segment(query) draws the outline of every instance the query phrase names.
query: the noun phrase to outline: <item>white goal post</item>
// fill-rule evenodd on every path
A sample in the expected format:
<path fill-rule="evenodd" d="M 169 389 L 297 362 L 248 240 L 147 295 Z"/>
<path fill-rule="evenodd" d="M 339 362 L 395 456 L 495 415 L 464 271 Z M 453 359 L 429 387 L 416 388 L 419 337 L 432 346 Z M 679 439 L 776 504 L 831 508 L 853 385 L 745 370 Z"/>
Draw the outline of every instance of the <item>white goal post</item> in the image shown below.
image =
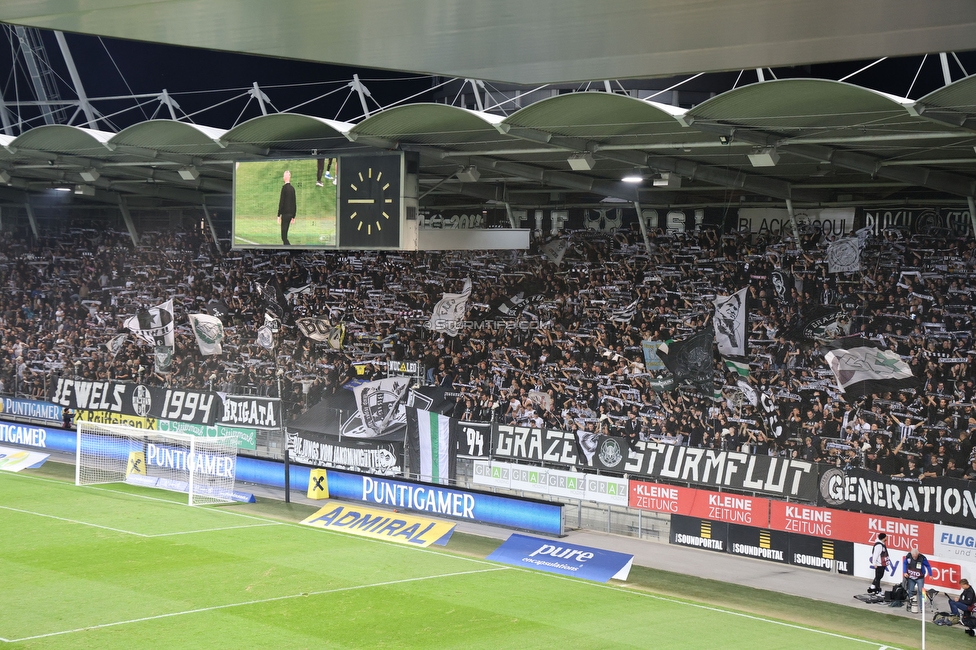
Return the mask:
<path fill-rule="evenodd" d="M 124 426 L 77 421 L 76 486 L 122 482 L 187 493 L 189 505 L 232 502 L 235 485 L 238 440 L 236 436 L 201 437 L 183 433 L 148 430 Z"/>

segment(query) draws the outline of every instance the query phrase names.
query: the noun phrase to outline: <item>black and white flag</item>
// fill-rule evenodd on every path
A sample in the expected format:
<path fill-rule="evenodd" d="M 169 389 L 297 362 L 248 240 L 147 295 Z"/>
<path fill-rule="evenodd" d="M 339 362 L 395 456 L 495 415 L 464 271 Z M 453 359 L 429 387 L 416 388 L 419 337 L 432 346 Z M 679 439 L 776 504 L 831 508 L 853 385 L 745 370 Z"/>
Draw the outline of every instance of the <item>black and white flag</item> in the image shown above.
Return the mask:
<path fill-rule="evenodd" d="M 297 319 L 295 323 L 301 333 L 310 339 L 322 342 L 328 342 L 330 338 L 330 334 L 332 330 L 332 325 L 328 319 L 320 317 L 307 317 Z"/>
<path fill-rule="evenodd" d="M 147 309 L 142 309 L 134 316 L 130 317 L 123 322 L 124 327 L 140 340 L 152 345 L 163 345 L 175 348 L 175 328 L 173 314 L 173 300 L 171 299 L 161 304 Z"/>
<path fill-rule="evenodd" d="M 626 305 L 617 309 L 612 310 L 611 315 L 611 319 L 613 322 L 624 323 L 630 323 L 638 311 L 639 298 Z"/>
<path fill-rule="evenodd" d="M 541 246 L 541 250 L 547 259 L 557 265 L 560 265 L 569 247 L 569 241 L 565 239 L 554 239 Z"/>
<path fill-rule="evenodd" d="M 693 384 L 708 395 L 712 394 L 714 387 L 713 376 L 714 372 L 712 347 L 713 343 L 713 333 L 707 329 L 699 332 L 686 339 L 679 341 L 672 340 L 661 344 L 658 349 L 658 355 L 678 383 L 685 382 Z"/>
<path fill-rule="evenodd" d="M 266 313 L 264 317 L 265 321 L 263 325 L 258 328 L 257 332 L 256 343 L 260 346 L 268 350 L 274 350 L 274 335 L 277 328 L 276 326 L 279 322 Z"/>
<path fill-rule="evenodd" d="M 392 377 L 369 382 L 355 386 L 353 390 L 359 416 L 362 426 L 362 431 L 358 433 L 359 437 L 375 437 L 381 435 L 393 426 L 405 424 L 404 404 L 409 387 L 410 379 L 405 377 Z M 356 435 L 348 431 L 346 435 Z"/>
<path fill-rule="evenodd" d="M 158 374 L 167 374 L 171 372 L 172 368 L 174 348 L 171 346 L 161 345 L 157 345 L 154 350 L 154 371 Z"/>
<path fill-rule="evenodd" d="M 715 312 L 713 319 L 716 340 L 719 352 L 724 356 L 746 356 L 746 287 L 728 296 L 717 297 L 714 301 Z"/>
<path fill-rule="evenodd" d="M 444 293 L 442 299 L 434 306 L 432 315 L 428 323 L 428 328 L 433 331 L 442 332 L 452 337 L 457 335 L 466 310 L 466 306 L 472 290 L 472 284 L 470 278 L 465 278 L 462 293 Z"/>

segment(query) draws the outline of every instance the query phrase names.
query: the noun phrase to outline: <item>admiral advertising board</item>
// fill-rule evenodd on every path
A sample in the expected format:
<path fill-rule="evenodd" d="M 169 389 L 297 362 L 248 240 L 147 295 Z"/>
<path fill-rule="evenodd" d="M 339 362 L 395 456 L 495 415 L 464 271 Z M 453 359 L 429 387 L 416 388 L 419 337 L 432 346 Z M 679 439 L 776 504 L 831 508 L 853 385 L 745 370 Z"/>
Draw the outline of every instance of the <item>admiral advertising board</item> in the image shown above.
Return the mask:
<path fill-rule="evenodd" d="M 820 505 L 841 509 L 852 510 L 935 523 L 943 523 L 976 528 L 976 492 L 971 481 L 943 478 L 919 480 L 901 480 L 872 472 L 857 469 L 845 471 L 835 468 L 823 472 L 820 479 Z"/>
<path fill-rule="evenodd" d="M 76 410 L 106 411 L 145 418 L 154 418 L 212 425 L 217 418 L 219 401 L 215 393 L 195 390 L 149 387 L 139 384 L 104 381 L 96 381 L 59 377 L 52 383 L 49 394 L 50 401 L 59 406 Z"/>

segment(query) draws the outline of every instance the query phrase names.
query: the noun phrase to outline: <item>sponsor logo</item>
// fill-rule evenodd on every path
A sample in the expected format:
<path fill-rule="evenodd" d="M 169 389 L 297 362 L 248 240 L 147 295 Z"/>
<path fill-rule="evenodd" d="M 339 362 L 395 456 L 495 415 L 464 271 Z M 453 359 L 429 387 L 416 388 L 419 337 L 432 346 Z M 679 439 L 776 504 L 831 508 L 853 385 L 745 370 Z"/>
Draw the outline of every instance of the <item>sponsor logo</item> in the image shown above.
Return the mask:
<path fill-rule="evenodd" d="M 138 416 L 143 417 L 147 416 L 152 406 L 152 398 L 151 393 L 147 387 L 139 384 L 134 390 L 131 401 L 133 409 Z"/>
<path fill-rule="evenodd" d="M 301 523 L 314 527 L 334 529 L 358 535 L 425 547 L 435 543 L 444 544 L 453 532 L 455 524 L 433 520 L 355 505 L 341 504 L 331 500 L 325 500 L 322 508 Z"/>
<path fill-rule="evenodd" d="M 0 423 L 0 442 L 36 447 L 46 448 L 46 438 L 47 432 L 44 428 L 10 424 L 4 423 Z"/>
<path fill-rule="evenodd" d="M 474 519 L 474 496 L 463 492 L 419 485 L 400 483 L 363 476 L 361 500 L 388 506 L 408 508 L 414 510 L 467 519 Z"/>
<path fill-rule="evenodd" d="M 674 535 L 675 544 L 690 546 L 720 551 L 725 551 L 724 541 L 678 533 Z"/>

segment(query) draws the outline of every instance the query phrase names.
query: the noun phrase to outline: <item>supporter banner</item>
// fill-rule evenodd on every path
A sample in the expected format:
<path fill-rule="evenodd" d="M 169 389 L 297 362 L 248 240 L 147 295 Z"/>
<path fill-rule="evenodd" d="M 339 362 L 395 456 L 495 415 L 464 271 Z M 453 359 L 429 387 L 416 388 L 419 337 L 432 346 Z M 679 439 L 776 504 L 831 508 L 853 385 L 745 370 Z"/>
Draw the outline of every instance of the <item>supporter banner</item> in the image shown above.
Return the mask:
<path fill-rule="evenodd" d="M 281 399 L 275 398 L 248 396 L 236 396 L 218 391 L 222 407 L 218 423 L 229 426 L 245 426 L 260 429 L 267 429 L 276 430 L 282 426 Z"/>
<path fill-rule="evenodd" d="M 490 454 L 491 429 L 492 425 L 487 423 L 459 421 L 458 426 L 457 447 L 459 456 L 469 458 L 488 458 Z"/>
<path fill-rule="evenodd" d="M 611 579 L 626 580 L 633 563 L 633 555 L 599 549 L 516 534 L 512 534 L 506 541 L 487 557 L 486 559 L 522 568 L 528 568 L 606 583 Z"/>
<path fill-rule="evenodd" d="M 710 521 L 698 518 L 678 515 L 673 515 L 671 519 L 669 542 L 673 544 L 723 552 L 727 550 L 729 527 L 727 523 Z"/>
<path fill-rule="evenodd" d="M 39 467 L 46 461 L 50 454 L 48 454 L 5 447 L 0 447 L 0 471 L 18 472 L 23 469 Z"/>
<path fill-rule="evenodd" d="M 84 421 L 102 424 L 122 425 L 140 429 L 155 430 L 158 428 L 158 419 L 143 417 L 121 413 L 114 413 L 110 411 L 96 411 L 81 409 L 74 412 L 74 422 Z"/>
<path fill-rule="evenodd" d="M 580 430 L 576 432 L 579 449 L 582 453 L 578 460 L 580 465 L 600 471 L 623 472 L 628 457 L 628 444 L 623 437 L 615 436 L 609 436 Z"/>
<path fill-rule="evenodd" d="M 719 487 L 817 502 L 819 472 L 815 464 L 806 461 L 737 452 L 699 449 L 656 442 L 638 442 L 629 452 L 629 459 L 624 469 L 626 473 L 713 487 Z"/>
<path fill-rule="evenodd" d="M 0 399 L 0 417 L 11 418 L 28 418 L 46 420 L 61 424 L 64 412 L 61 406 L 46 402 L 14 398 L 4 397 Z"/>
<path fill-rule="evenodd" d="M 831 572 L 835 566 L 838 573 L 846 575 L 854 575 L 854 546 L 852 542 L 839 541 L 797 534 L 788 534 L 789 542 L 789 549 L 788 560 L 790 564 Z M 873 578 L 873 571 L 870 577 Z"/>
<path fill-rule="evenodd" d="M 945 478 L 918 480 L 900 480 L 865 470 L 849 470 L 845 472 L 835 468 L 825 471 L 820 482 L 820 503 L 829 507 L 874 513 L 936 523 L 945 523 L 976 528 L 976 492 L 969 481 Z"/>
<path fill-rule="evenodd" d="M 552 429 L 535 428 L 496 424 L 492 426 L 492 456 L 530 462 L 543 462 L 576 467 L 581 462 L 579 457 L 576 434 Z"/>
<path fill-rule="evenodd" d="M 149 387 L 138 384 L 104 381 L 93 381 L 60 377 L 51 384 L 49 396 L 51 402 L 60 406 L 77 410 L 107 411 L 142 417 L 160 418 L 184 422 L 213 424 L 217 416 L 217 401 L 215 393 L 203 391 Z"/>
<path fill-rule="evenodd" d="M 728 543 L 727 550 L 730 554 L 738 555 L 782 563 L 788 562 L 790 548 L 788 534 L 767 529 L 730 524 L 728 528 Z"/>
<path fill-rule="evenodd" d="M 317 467 L 339 468 L 388 476 L 403 475 L 405 466 L 403 442 L 384 442 L 360 439 L 352 439 L 306 431 L 289 432 L 287 440 L 292 460 Z"/>
<path fill-rule="evenodd" d="M 931 208 L 913 209 L 893 208 L 891 209 L 872 209 L 864 211 L 864 224 L 875 236 L 887 229 L 907 230 L 909 234 L 945 236 L 947 231 L 956 237 L 969 237 L 971 228 L 971 220 L 968 210 Z"/>
<path fill-rule="evenodd" d="M 341 503 L 329 499 L 323 501 L 323 507 L 314 514 L 300 523 L 310 526 L 340 531 L 356 535 L 400 543 L 427 547 L 433 544 L 446 545 L 457 524 L 437 521 L 406 514 L 356 505 Z"/>
<path fill-rule="evenodd" d="M 330 470 L 328 481 L 330 496 L 339 499 L 360 501 L 397 508 L 405 508 L 435 515 L 452 517 L 480 523 L 499 525 L 522 530 L 552 535 L 563 535 L 561 503 L 500 495 L 394 479 L 375 477 Z M 308 481 L 308 474 L 292 471 L 292 479 L 303 491 Z"/>
<path fill-rule="evenodd" d="M 854 230 L 854 208 L 829 208 L 823 209 L 798 210 L 793 214 L 800 234 L 811 234 L 818 232 L 829 235 L 844 235 Z M 783 233 L 792 235 L 792 228 L 787 210 L 779 208 L 739 208 L 738 213 L 738 229 L 760 234 L 777 236 Z"/>

